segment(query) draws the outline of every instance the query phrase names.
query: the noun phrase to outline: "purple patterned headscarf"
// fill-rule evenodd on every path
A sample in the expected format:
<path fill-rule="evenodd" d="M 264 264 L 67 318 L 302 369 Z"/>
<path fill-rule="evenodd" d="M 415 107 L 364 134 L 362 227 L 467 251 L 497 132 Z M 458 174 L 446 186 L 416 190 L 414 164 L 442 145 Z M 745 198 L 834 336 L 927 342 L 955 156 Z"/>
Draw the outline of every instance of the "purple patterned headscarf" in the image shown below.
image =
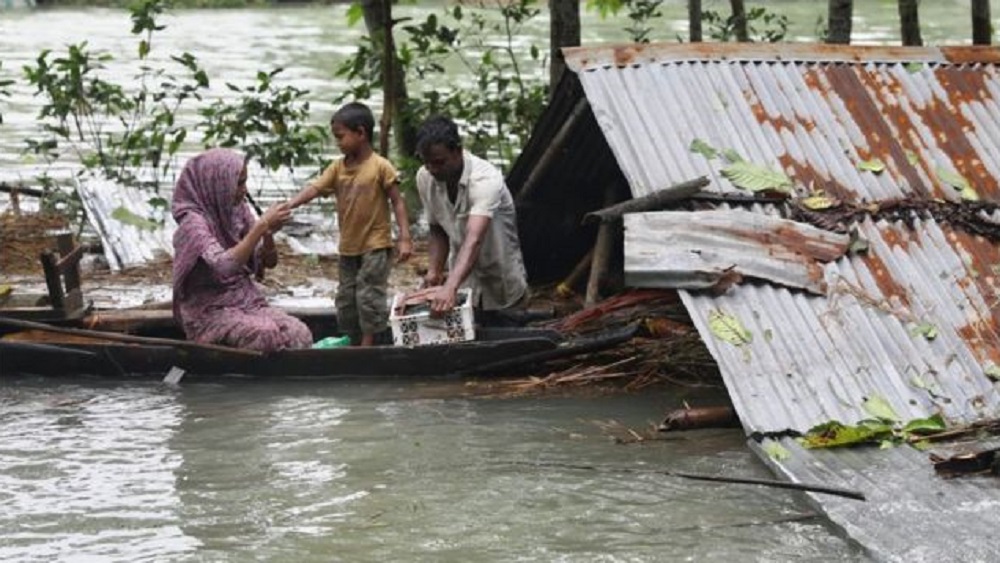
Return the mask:
<path fill-rule="evenodd" d="M 210 149 L 187 162 L 175 186 L 172 203 L 172 214 L 178 226 L 173 238 L 174 249 L 173 272 L 174 314 L 179 320 L 178 305 L 183 295 L 183 285 L 187 276 L 195 266 L 199 258 L 212 242 L 196 224 L 203 223 L 217 242 L 225 249 L 235 246 L 246 233 L 254 219 L 247 203 L 234 205 L 235 194 L 244 164 L 243 158 L 239 153 L 224 149 Z M 202 221 L 190 221 L 197 214 Z"/>

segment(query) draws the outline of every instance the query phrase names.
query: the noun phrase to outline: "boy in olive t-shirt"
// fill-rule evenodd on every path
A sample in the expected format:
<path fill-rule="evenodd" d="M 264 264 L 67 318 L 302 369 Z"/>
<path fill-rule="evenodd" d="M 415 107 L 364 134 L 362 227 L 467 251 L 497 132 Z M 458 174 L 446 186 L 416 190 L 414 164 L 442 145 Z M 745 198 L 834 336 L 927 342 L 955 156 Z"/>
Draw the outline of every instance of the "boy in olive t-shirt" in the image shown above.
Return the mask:
<path fill-rule="evenodd" d="M 374 117 L 368 106 L 357 102 L 352 102 L 340 108 L 331 119 L 331 131 L 343 156 L 329 165 L 318 179 L 307 186 L 288 202 L 293 209 L 321 196 L 335 196 L 340 237 L 339 248 L 339 280 L 336 300 L 338 327 L 352 337 L 352 342 L 365 346 L 373 346 L 375 335 L 387 329 L 389 315 L 387 299 L 388 279 L 392 264 L 393 241 L 389 208 L 390 203 L 399 228 L 398 261 L 406 261 L 413 251 L 405 205 L 400 193 L 398 174 L 391 163 L 372 149 Z"/>

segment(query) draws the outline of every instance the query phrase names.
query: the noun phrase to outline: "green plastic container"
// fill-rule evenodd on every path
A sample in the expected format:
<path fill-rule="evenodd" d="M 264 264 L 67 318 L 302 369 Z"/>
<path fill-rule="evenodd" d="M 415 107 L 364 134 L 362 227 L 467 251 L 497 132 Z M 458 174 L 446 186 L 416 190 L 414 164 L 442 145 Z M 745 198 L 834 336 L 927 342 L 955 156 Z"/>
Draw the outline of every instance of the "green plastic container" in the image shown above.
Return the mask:
<path fill-rule="evenodd" d="M 343 335 L 345 336 L 332 336 L 321 339 L 313 344 L 312 348 L 317 349 L 326 349 L 350 346 L 351 342 L 349 336 Z"/>

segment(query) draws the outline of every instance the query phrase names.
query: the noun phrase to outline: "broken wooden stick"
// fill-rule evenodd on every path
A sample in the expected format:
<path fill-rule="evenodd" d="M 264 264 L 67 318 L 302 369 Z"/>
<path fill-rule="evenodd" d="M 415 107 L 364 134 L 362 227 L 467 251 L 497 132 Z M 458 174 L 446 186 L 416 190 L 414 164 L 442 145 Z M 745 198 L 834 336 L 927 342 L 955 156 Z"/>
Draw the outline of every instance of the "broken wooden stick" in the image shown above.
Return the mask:
<path fill-rule="evenodd" d="M 583 219 L 583 223 L 607 223 L 620 220 L 625 213 L 659 210 L 674 202 L 686 199 L 695 194 L 710 183 L 707 177 L 702 176 L 698 178 L 655 191 L 647 195 L 621 202 L 586 214 Z"/>
<path fill-rule="evenodd" d="M 654 473 L 694 480 L 739 484 L 761 485 L 769 487 L 832 495 L 864 501 L 866 497 L 862 492 L 836 487 L 829 486 L 764 479 L 726 476 L 664 470 L 643 470 L 624 467 L 605 467 L 590 465 L 552 462 L 503 461 L 512 465 L 592 471 L 610 473 Z"/>

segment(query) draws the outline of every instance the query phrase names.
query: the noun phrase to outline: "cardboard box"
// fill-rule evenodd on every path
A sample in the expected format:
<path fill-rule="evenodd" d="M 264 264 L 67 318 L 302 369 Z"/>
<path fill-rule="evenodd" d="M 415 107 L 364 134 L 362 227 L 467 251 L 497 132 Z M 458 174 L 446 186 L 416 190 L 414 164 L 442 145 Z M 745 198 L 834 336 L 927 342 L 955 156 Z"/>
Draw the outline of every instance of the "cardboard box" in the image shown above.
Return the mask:
<path fill-rule="evenodd" d="M 390 316 L 390 322 L 394 345 L 411 347 L 415 346 L 474 340 L 475 336 L 473 308 L 470 289 L 461 289 L 457 294 L 459 305 L 455 307 L 447 314 L 439 318 L 431 318 L 428 308 L 423 306 L 419 312 L 411 313 L 407 311 L 400 315 L 396 313 L 398 302 L 404 296 L 397 294 L 393 299 Z"/>

